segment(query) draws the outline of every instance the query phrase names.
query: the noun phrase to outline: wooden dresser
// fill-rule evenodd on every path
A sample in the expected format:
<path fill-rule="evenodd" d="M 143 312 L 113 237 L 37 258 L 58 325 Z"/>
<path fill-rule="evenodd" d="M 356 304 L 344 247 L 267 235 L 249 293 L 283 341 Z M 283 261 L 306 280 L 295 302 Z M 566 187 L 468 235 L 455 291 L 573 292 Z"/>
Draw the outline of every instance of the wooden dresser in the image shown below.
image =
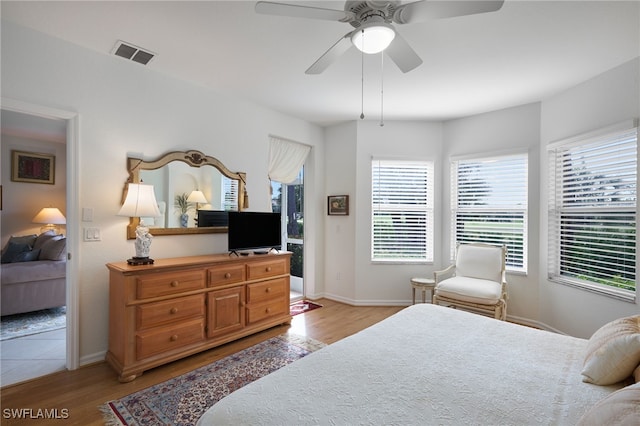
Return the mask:
<path fill-rule="evenodd" d="M 106 360 L 119 374 L 122 382 L 132 381 L 146 370 L 283 323 L 290 322 L 290 252 L 241 256 L 222 254 L 164 259 L 155 260 L 153 265 L 131 266 L 124 262 L 106 264 L 110 272 L 109 297 L 109 347 Z"/>

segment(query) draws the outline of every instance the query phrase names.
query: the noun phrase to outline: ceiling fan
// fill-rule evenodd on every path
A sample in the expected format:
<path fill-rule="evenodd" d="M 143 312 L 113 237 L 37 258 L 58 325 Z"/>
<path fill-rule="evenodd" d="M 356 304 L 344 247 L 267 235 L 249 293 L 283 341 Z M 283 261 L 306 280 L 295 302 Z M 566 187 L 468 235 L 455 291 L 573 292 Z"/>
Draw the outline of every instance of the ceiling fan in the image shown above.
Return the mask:
<path fill-rule="evenodd" d="M 339 10 L 266 1 L 258 1 L 255 7 L 256 13 L 344 22 L 356 27 L 342 37 L 305 71 L 306 74 L 320 74 L 353 45 L 365 53 L 377 53 L 384 51 L 399 68 L 405 74 L 422 64 L 422 60 L 403 37 L 396 31 L 392 24 L 409 24 L 428 20 L 499 11 L 505 0 L 470 0 L 466 1 L 450 0 L 422 0 L 405 4 L 397 0 L 356 0 L 346 2 L 343 11 Z"/>

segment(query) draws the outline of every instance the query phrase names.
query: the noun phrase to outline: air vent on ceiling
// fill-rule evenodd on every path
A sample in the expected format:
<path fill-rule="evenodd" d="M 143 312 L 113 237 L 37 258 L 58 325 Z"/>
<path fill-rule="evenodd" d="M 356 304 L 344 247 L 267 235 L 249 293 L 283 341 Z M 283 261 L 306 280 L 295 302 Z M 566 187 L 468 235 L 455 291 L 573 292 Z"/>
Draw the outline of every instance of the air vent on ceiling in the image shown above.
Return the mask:
<path fill-rule="evenodd" d="M 119 40 L 116 44 L 112 51 L 112 53 L 118 56 L 137 62 L 141 64 L 146 65 L 155 57 L 155 54 L 145 50 L 130 43 L 124 42 Z"/>

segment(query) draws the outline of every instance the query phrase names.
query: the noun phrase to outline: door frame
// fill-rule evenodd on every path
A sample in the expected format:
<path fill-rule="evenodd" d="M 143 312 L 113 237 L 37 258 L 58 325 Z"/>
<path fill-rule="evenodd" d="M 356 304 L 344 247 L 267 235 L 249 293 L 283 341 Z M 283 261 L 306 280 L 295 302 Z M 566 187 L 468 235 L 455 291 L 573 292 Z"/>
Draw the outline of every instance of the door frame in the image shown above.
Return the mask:
<path fill-rule="evenodd" d="M 79 206 L 79 119 L 79 114 L 76 112 L 53 108 L 3 97 L 0 100 L 3 109 L 35 116 L 52 119 L 66 120 L 66 192 L 67 246 L 66 279 L 66 302 L 67 306 L 66 319 L 66 367 L 69 371 L 79 368 L 79 342 L 78 333 L 79 329 L 78 312 L 79 307 L 77 279 L 78 275 L 78 262 L 75 254 L 79 252 L 79 239 L 80 233 L 78 216 Z"/>

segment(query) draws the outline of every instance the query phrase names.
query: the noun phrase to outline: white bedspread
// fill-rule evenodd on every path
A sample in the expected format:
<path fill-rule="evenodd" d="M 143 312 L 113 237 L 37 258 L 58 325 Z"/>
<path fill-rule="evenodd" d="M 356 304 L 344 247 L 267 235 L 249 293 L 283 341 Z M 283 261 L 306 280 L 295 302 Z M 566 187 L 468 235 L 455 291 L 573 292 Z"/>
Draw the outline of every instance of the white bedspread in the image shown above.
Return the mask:
<path fill-rule="evenodd" d="M 244 387 L 218 402 L 202 416 L 198 425 L 297 425 L 308 424 L 331 425 L 363 424 L 382 425 L 444 424 L 513 425 L 573 425 L 591 405 L 622 386 L 600 386 L 583 383 L 580 375 L 586 340 L 534 329 L 430 304 L 419 304 L 407 308 L 380 323 L 322 349 Z"/>

